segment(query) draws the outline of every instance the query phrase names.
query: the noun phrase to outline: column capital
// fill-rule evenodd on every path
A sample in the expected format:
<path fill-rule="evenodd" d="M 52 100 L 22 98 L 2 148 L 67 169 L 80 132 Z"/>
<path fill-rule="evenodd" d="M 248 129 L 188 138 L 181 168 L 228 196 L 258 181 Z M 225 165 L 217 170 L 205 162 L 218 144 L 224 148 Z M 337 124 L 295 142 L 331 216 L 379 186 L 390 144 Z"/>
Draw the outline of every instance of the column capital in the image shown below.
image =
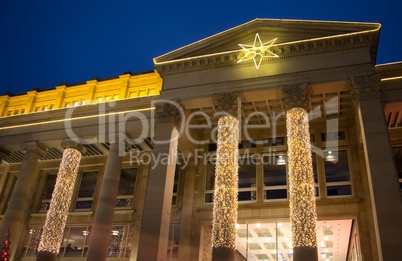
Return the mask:
<path fill-rule="evenodd" d="M 362 101 L 363 100 L 376 99 L 380 99 L 381 78 L 380 74 L 372 74 L 374 75 L 370 75 L 359 77 L 352 77 L 350 81 L 351 83 L 351 91 L 352 99 L 356 102 Z"/>
<path fill-rule="evenodd" d="M 282 86 L 282 93 L 284 100 L 284 104 L 286 112 L 287 111 L 293 108 L 302 108 L 306 110 L 307 111 L 309 110 L 310 92 L 309 87 L 307 83 L 302 83 L 304 84 L 294 85 Z"/>
<path fill-rule="evenodd" d="M 27 142 L 25 143 L 24 143 L 20 146 L 20 150 L 26 153 L 31 152 L 36 154 L 40 156 L 45 156 L 46 154 L 46 148 L 45 148 L 37 142 Z"/>
<path fill-rule="evenodd" d="M 167 101 L 163 101 L 155 103 L 156 111 L 156 118 L 157 122 L 162 123 L 170 122 L 173 121 L 175 125 L 180 125 L 181 122 L 184 114 L 184 110 L 179 100 L 171 100 Z"/>
<path fill-rule="evenodd" d="M 237 114 L 236 113 L 238 109 L 239 99 L 241 99 L 240 94 L 239 92 L 234 92 L 230 93 L 216 94 L 213 97 L 214 104 L 216 105 L 218 113 L 219 112 L 227 112 L 233 116 Z"/>
<path fill-rule="evenodd" d="M 65 149 L 69 148 L 73 148 L 73 149 L 77 150 L 82 153 L 85 153 L 87 149 L 86 148 L 86 147 L 79 143 L 74 141 L 75 140 L 69 139 L 64 139 L 61 144 L 61 146 Z"/>

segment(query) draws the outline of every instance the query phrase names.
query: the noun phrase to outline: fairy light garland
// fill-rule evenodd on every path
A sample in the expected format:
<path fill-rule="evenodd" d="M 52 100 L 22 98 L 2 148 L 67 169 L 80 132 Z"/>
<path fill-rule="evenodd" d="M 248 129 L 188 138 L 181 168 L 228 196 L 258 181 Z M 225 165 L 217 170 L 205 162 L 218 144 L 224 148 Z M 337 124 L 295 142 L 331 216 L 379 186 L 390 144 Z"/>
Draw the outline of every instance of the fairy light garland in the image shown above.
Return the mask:
<path fill-rule="evenodd" d="M 286 118 L 288 150 L 289 191 L 290 195 L 290 213 L 293 247 L 301 247 L 306 246 L 313 247 L 317 247 L 316 232 L 316 223 L 317 219 L 315 199 L 314 181 L 312 163 L 310 136 L 307 110 L 298 107 L 287 110 Z"/>
<path fill-rule="evenodd" d="M 81 159 L 81 152 L 72 148 L 66 148 L 64 151 L 51 200 L 49 209 L 46 216 L 46 219 L 38 249 L 39 252 L 48 252 L 58 254 L 62 240 L 68 214 L 73 192 L 75 182 L 78 171 L 80 159 Z"/>
<path fill-rule="evenodd" d="M 238 182 L 238 120 L 232 116 L 222 116 L 218 122 L 218 132 L 217 157 L 215 171 L 215 185 L 214 194 L 213 217 L 212 240 L 212 246 L 216 248 L 221 247 L 236 249 L 236 234 L 237 212 Z"/>

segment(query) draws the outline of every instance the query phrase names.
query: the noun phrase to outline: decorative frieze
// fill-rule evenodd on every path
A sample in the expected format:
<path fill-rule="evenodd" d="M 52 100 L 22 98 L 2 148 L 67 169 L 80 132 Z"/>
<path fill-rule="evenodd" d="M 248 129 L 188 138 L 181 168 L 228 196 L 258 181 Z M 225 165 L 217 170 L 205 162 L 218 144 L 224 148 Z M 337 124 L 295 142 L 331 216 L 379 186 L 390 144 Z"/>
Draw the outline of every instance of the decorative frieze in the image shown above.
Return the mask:
<path fill-rule="evenodd" d="M 282 86 L 282 92 L 284 100 L 285 110 L 287 111 L 293 108 L 304 108 L 307 112 L 309 108 L 310 92 L 309 88 L 307 83 L 302 83 L 304 84 L 287 86 Z"/>
<path fill-rule="evenodd" d="M 361 34 L 349 35 L 341 37 L 325 38 L 306 41 L 299 41 L 288 43 L 281 43 L 272 47 L 272 53 L 279 55 L 283 59 L 305 56 L 336 52 L 341 51 L 354 50 L 357 48 L 370 48 L 370 54 L 372 62 L 375 63 L 378 41 L 378 32 L 362 33 Z M 186 59 L 178 59 L 167 62 L 155 63 L 156 69 L 162 75 L 179 73 L 177 72 L 190 71 L 211 68 L 211 66 L 217 67 L 234 66 L 243 56 L 240 49 L 240 50 L 224 52 L 193 57 L 192 60 Z"/>
<path fill-rule="evenodd" d="M 375 74 L 373 75 L 366 76 L 360 77 L 352 77 L 351 80 L 351 93 L 352 99 L 356 102 L 363 101 L 361 100 L 375 99 L 379 99 L 380 97 L 381 78 L 380 74 Z"/>

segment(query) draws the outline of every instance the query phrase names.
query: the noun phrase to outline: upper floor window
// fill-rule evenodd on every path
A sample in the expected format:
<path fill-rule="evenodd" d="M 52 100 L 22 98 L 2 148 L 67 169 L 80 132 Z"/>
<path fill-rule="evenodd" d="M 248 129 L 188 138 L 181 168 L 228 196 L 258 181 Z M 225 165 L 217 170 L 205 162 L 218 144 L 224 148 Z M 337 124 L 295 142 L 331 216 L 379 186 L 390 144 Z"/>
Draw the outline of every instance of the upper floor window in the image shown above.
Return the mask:
<path fill-rule="evenodd" d="M 181 167 L 180 165 L 176 165 L 175 170 L 174 183 L 173 190 L 172 201 L 172 205 L 176 205 L 178 196 L 179 180 L 180 173 L 181 169 Z"/>
<path fill-rule="evenodd" d="M 42 212 L 46 211 L 49 209 L 53 191 L 56 183 L 57 174 L 49 174 L 48 176 L 47 174 L 46 182 L 41 202 L 39 211 Z"/>
<path fill-rule="evenodd" d="M 167 256 L 167 260 L 177 260 L 178 256 L 179 248 L 180 226 L 180 224 L 170 224 L 169 231 L 168 245 Z"/>
<path fill-rule="evenodd" d="M 283 154 L 267 156 L 263 158 L 263 171 L 264 193 L 263 191 L 264 200 L 287 199 L 287 182 L 286 167 L 287 159 L 284 153 Z"/>
<path fill-rule="evenodd" d="M 402 192 L 402 147 L 394 147 L 393 150 L 394 154 L 394 158 L 396 166 L 396 168 L 398 175 L 398 180 L 400 188 L 401 194 Z"/>
<path fill-rule="evenodd" d="M 98 171 L 86 171 L 88 172 L 83 172 L 81 177 L 80 184 L 76 200 L 75 209 L 78 210 L 85 210 L 92 209 L 92 205 L 94 197 L 97 181 L 98 175 Z"/>
<path fill-rule="evenodd" d="M 239 158 L 238 179 L 238 202 L 245 201 L 256 201 L 256 159 L 254 158 Z"/>
<path fill-rule="evenodd" d="M 131 208 L 133 205 L 134 190 L 135 188 L 137 173 L 137 168 L 130 168 L 128 169 L 122 169 L 121 172 L 118 190 L 118 193 L 115 207 L 118 208 Z"/>
<path fill-rule="evenodd" d="M 328 150 L 323 153 L 324 161 L 326 186 L 327 196 L 341 196 L 352 195 L 352 191 L 351 180 L 349 170 L 348 155 L 347 150 Z"/>

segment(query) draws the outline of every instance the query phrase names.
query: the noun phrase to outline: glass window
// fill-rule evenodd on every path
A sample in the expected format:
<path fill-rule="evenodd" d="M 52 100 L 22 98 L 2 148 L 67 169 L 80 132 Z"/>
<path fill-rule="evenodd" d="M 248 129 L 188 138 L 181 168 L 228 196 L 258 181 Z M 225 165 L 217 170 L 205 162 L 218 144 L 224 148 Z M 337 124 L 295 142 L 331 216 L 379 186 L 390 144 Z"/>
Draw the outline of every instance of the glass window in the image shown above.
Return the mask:
<path fill-rule="evenodd" d="M 178 258 L 179 245 L 180 229 L 180 224 L 170 224 L 169 233 L 168 243 L 167 258 L 170 259 L 174 258 Z"/>
<path fill-rule="evenodd" d="M 32 228 L 28 228 L 28 233 L 25 239 L 24 244 L 22 255 L 24 257 L 35 257 L 37 254 L 37 250 L 42 232 L 42 228 L 38 227 L 30 227 Z"/>
<path fill-rule="evenodd" d="M 134 230 L 134 226 L 130 225 L 122 226 L 124 225 L 114 225 L 116 226 L 112 226 L 112 231 L 109 240 L 109 244 L 108 253 L 107 257 L 116 258 L 129 258 L 131 253 L 132 245 L 133 234 Z"/>
<path fill-rule="evenodd" d="M 128 169 L 122 169 L 121 172 L 118 190 L 118 193 L 115 207 L 118 208 L 131 208 L 133 204 L 133 199 L 136 180 L 137 173 L 137 169 L 135 168 L 132 168 Z"/>
<path fill-rule="evenodd" d="M 316 157 L 317 157 L 316 153 L 312 153 L 312 159 L 313 171 L 315 186 L 315 196 L 318 197 L 319 197 L 319 190 L 318 177 L 317 162 Z"/>
<path fill-rule="evenodd" d="M 398 175 L 398 179 L 401 193 L 402 195 L 402 147 L 394 147 L 393 149 L 395 162 Z"/>
<path fill-rule="evenodd" d="M 239 158 L 238 179 L 238 201 L 245 201 L 256 200 L 256 158 Z"/>
<path fill-rule="evenodd" d="M 90 172 L 83 172 L 79 189 L 76 202 L 75 209 L 79 210 L 86 209 L 91 209 L 97 181 L 98 173 L 97 171 L 92 171 Z"/>
<path fill-rule="evenodd" d="M 327 196 L 339 196 L 352 195 L 351 181 L 350 177 L 348 159 L 347 150 L 342 150 L 336 151 L 330 150 L 332 151 L 325 151 L 323 154 L 324 158 L 325 176 L 327 192 Z"/>
<path fill-rule="evenodd" d="M 207 168 L 206 175 L 205 195 L 205 203 L 209 203 L 213 202 L 214 185 L 215 177 L 215 160 L 211 160 L 213 159 L 209 160 L 208 160 L 206 168 Z"/>
<path fill-rule="evenodd" d="M 173 192 L 172 201 L 172 205 L 176 205 L 177 199 L 178 188 L 179 182 L 179 178 L 181 166 L 180 165 L 176 165 L 175 170 L 174 183 Z"/>
<path fill-rule="evenodd" d="M 287 187 L 286 164 L 286 154 L 281 154 L 279 155 L 275 155 L 267 156 L 263 157 L 263 163 L 262 161 L 263 166 L 264 180 L 263 179 L 264 185 L 264 200 L 281 199 L 287 199 Z"/>
<path fill-rule="evenodd" d="M 65 230 L 62 244 L 61 244 L 59 256 L 70 257 L 86 257 L 88 250 L 89 241 L 90 233 L 90 227 L 84 226 L 80 227 L 66 227 Z"/>
<path fill-rule="evenodd" d="M 277 137 L 273 138 L 263 138 L 262 143 L 263 141 L 263 146 L 278 146 L 285 145 L 285 137 Z"/>
<path fill-rule="evenodd" d="M 3 215 L 5 213 L 8 207 L 9 202 L 11 198 L 15 185 L 16 181 L 17 181 L 17 177 L 15 176 L 13 176 L 11 181 L 11 185 L 7 179 L 7 184 L 10 184 L 10 188 L 8 194 L 6 204 L 3 211 Z"/>
<path fill-rule="evenodd" d="M 238 201 L 245 201 L 256 200 L 256 158 L 239 158 L 238 179 Z M 206 204 L 207 203 L 213 202 L 214 184 L 215 178 L 215 160 L 209 160 L 207 164 L 205 200 Z"/>
<path fill-rule="evenodd" d="M 48 210 L 50 205 L 50 201 L 52 197 L 52 195 L 56 182 L 57 175 L 55 174 L 48 174 L 47 177 L 45 186 L 44 190 L 40 207 L 39 211 L 43 212 Z"/>

